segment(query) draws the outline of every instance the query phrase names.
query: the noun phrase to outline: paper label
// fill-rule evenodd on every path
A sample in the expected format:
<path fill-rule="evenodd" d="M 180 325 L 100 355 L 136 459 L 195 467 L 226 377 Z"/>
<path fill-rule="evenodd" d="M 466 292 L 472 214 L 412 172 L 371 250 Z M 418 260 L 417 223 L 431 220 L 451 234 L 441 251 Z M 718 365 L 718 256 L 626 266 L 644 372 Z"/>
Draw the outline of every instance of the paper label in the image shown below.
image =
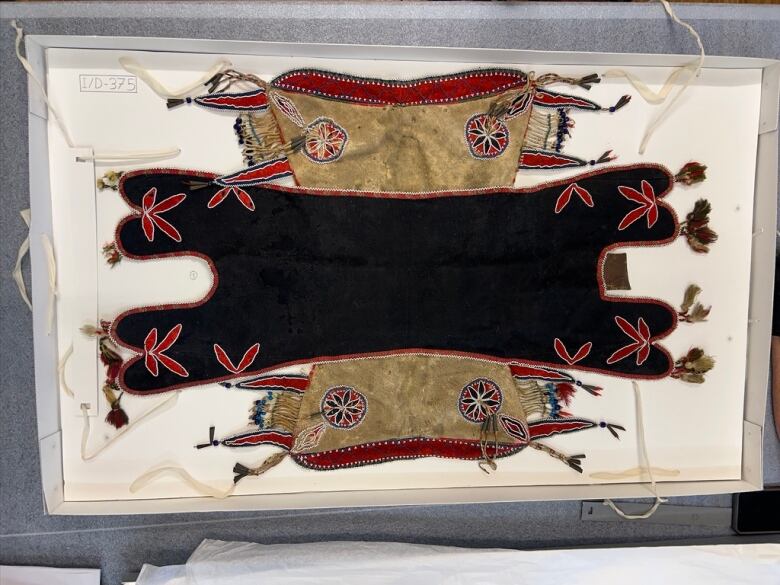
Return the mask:
<path fill-rule="evenodd" d="M 117 93 L 137 93 L 137 78 L 132 75 L 103 75 L 81 74 L 79 77 L 79 88 L 80 92 Z"/>

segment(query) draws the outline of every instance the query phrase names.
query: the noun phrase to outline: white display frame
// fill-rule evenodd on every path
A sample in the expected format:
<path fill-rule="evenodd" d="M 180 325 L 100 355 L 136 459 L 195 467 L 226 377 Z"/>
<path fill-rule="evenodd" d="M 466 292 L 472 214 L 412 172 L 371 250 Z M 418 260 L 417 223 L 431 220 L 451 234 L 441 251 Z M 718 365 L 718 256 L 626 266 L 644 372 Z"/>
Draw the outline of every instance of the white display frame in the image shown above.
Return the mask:
<path fill-rule="evenodd" d="M 44 493 L 49 514 L 102 514 L 331 507 L 346 506 L 428 504 L 533 500 L 647 497 L 647 484 L 572 485 L 352 491 L 234 496 L 225 500 L 190 498 L 88 502 L 64 501 L 56 331 L 47 336 L 48 270 L 41 235 L 52 236 L 47 125 L 48 112 L 38 90 L 31 83 L 29 112 L 31 201 L 33 221 L 31 228 L 31 256 L 33 279 L 34 330 L 37 408 Z M 768 369 L 775 240 L 771 235 L 775 225 L 777 181 L 777 123 L 780 63 L 768 60 L 716 57 L 708 58 L 704 66 L 728 69 L 761 68 L 763 76 L 759 126 L 753 231 L 768 236 L 754 238 L 751 263 L 750 312 L 743 433 L 742 476 L 739 480 L 670 482 L 659 484 L 658 493 L 663 496 L 749 491 L 762 488 L 762 439 Z M 356 46 L 104 37 L 30 36 L 26 40 L 27 55 L 40 79 L 45 79 L 45 49 L 55 48 L 114 49 L 193 53 L 306 56 L 349 58 L 359 54 L 362 59 L 391 59 L 505 63 L 530 62 L 548 65 L 675 66 L 691 59 L 683 56 L 550 53 L 503 50 Z"/>

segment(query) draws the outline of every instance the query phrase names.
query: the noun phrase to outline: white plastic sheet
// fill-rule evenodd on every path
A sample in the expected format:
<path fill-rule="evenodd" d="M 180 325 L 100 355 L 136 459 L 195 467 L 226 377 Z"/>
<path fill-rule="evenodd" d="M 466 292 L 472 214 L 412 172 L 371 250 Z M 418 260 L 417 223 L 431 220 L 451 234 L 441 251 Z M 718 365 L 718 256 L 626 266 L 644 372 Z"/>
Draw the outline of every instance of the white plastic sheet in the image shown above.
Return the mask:
<path fill-rule="evenodd" d="M 18 566 L 0 565 L 0 585 L 100 585 L 100 569 L 63 568 L 30 566 Z"/>
<path fill-rule="evenodd" d="M 255 585 L 268 582 L 277 585 L 330 584 L 391 585 L 479 585 L 483 584 L 532 585 L 656 585 L 663 583 L 722 585 L 749 585 L 777 583 L 780 576 L 780 544 L 729 545 L 524 551 L 497 549 L 476 549 L 380 542 L 332 542 L 286 545 L 272 545 L 204 540 L 184 566 L 158 568 L 145 566 L 136 585 Z"/>

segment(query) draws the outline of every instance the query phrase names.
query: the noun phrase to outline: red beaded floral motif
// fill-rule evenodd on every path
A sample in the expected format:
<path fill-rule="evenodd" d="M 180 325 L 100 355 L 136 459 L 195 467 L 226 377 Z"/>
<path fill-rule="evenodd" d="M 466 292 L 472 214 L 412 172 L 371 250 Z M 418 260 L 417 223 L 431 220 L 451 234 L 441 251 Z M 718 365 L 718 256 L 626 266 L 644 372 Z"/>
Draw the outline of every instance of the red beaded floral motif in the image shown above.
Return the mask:
<path fill-rule="evenodd" d="M 458 407 L 462 416 L 471 422 L 480 423 L 497 412 L 500 408 L 503 400 L 502 392 L 496 383 L 486 378 L 478 378 L 467 384 L 461 391 L 458 402 Z"/>
<path fill-rule="evenodd" d="M 498 119 L 487 114 L 476 114 L 466 122 L 465 131 L 466 141 L 472 156 L 479 159 L 495 158 L 502 154 L 506 149 L 509 143 L 509 130 L 505 123 Z"/>
<path fill-rule="evenodd" d="M 328 163 L 337 160 L 342 154 L 348 140 L 348 135 L 345 129 L 340 126 L 330 119 L 326 118 L 318 118 L 307 127 L 303 153 L 312 161 L 318 163 Z"/>
<path fill-rule="evenodd" d="M 365 416 L 367 409 L 367 402 L 365 396 L 350 386 L 338 386 L 329 389 L 323 397 L 321 405 L 322 415 L 331 426 L 338 429 L 351 429 L 361 423 Z"/>

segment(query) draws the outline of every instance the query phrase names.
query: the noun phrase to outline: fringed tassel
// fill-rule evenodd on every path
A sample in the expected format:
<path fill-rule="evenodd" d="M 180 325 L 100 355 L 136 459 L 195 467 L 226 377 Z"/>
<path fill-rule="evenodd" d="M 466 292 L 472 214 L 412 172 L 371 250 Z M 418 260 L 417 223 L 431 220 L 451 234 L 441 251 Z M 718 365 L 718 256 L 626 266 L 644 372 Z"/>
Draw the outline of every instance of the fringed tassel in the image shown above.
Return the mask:
<path fill-rule="evenodd" d="M 566 109 L 560 108 L 553 113 L 549 113 L 542 110 L 536 110 L 532 111 L 528 124 L 524 141 L 525 148 L 561 152 L 565 142 L 571 134 L 570 129 L 574 127 L 575 123 Z"/>
<path fill-rule="evenodd" d="M 612 155 L 612 150 L 608 150 L 603 153 L 598 159 L 589 161 L 589 164 L 593 166 L 598 164 L 602 164 L 608 162 L 610 162 L 617 159 L 617 155 Z"/>
<path fill-rule="evenodd" d="M 704 375 L 714 367 L 715 361 L 713 357 L 706 355 L 701 348 L 691 348 L 687 354 L 676 361 L 673 370 L 670 374 L 672 378 L 679 379 L 685 382 L 700 384 L 705 381 Z"/>
<path fill-rule="evenodd" d="M 265 88 L 267 83 L 255 75 L 242 73 L 233 69 L 227 69 L 215 75 L 203 85 L 207 87 L 208 93 L 223 93 L 238 82 L 248 82 L 253 84 L 260 88 Z"/>
<path fill-rule="evenodd" d="M 262 145 L 248 145 L 243 148 L 243 155 L 246 166 L 251 167 L 262 162 L 284 156 L 288 156 L 301 150 L 306 140 L 305 136 L 298 136 L 283 144 L 273 144 L 267 147 Z"/>
<path fill-rule="evenodd" d="M 520 401 L 526 416 L 541 415 L 545 414 L 546 401 L 543 392 L 543 386 L 534 380 L 521 380 L 515 379 L 515 385 L 518 391 Z"/>
<path fill-rule="evenodd" d="M 712 307 L 705 307 L 700 303 L 695 301 L 702 290 L 699 286 L 692 284 L 686 288 L 684 295 L 684 299 L 678 312 L 679 321 L 689 323 L 696 323 L 706 321 Z"/>
<path fill-rule="evenodd" d="M 608 423 L 603 421 L 599 423 L 599 428 L 606 428 L 614 438 L 620 440 L 620 437 L 617 431 L 626 431 L 625 427 L 612 423 Z"/>
<path fill-rule="evenodd" d="M 541 150 L 552 150 L 555 144 L 554 140 L 555 132 L 553 128 L 557 125 L 557 113 L 550 113 L 533 110 L 529 119 L 524 142 L 524 147 Z"/>
<path fill-rule="evenodd" d="M 260 78 L 251 74 L 245 74 L 232 69 L 228 69 L 217 73 L 203 84 L 207 89 L 207 93 L 211 94 L 218 93 L 223 93 L 237 83 L 242 82 L 248 82 L 260 88 L 266 88 L 266 83 Z M 192 97 L 185 97 L 183 98 L 167 98 L 166 103 L 168 109 L 173 109 L 186 103 L 189 104 L 193 102 Z"/>
<path fill-rule="evenodd" d="M 300 151 L 306 143 L 307 137 L 306 135 L 300 135 L 295 137 L 286 143 L 283 147 L 281 154 L 291 154 Z"/>
<path fill-rule="evenodd" d="M 599 75 L 594 73 L 583 77 L 576 81 L 576 85 L 584 89 L 589 90 L 591 85 L 600 83 L 601 79 Z"/>
<path fill-rule="evenodd" d="M 600 83 L 601 79 L 598 74 L 590 74 L 580 78 L 574 78 L 561 76 L 557 74 L 551 73 L 540 76 L 532 81 L 533 85 L 540 87 L 552 84 L 553 83 L 564 83 L 578 86 L 586 90 L 589 90 L 593 84 Z"/>
<path fill-rule="evenodd" d="M 109 323 L 101 320 L 100 327 L 88 325 L 82 327 L 81 331 L 88 336 L 97 337 L 100 361 L 106 367 L 106 380 L 102 388 L 105 397 L 111 408 L 106 418 L 106 422 L 118 429 L 128 424 L 129 418 L 120 405 L 122 394 L 116 382 L 123 361 L 116 348 L 108 336 Z"/>
<path fill-rule="evenodd" d="M 302 395 L 282 392 L 277 395 L 275 402 L 268 415 L 268 422 L 271 428 L 280 428 L 292 433 L 297 425 L 302 401 Z"/>
<path fill-rule="evenodd" d="M 697 183 L 702 182 L 706 179 L 706 172 L 707 166 L 694 161 L 684 165 L 674 178 L 676 182 L 689 186 Z"/>
<path fill-rule="evenodd" d="M 263 161 L 295 153 L 302 149 L 306 140 L 306 135 L 302 134 L 294 137 L 283 144 L 279 128 L 273 116 L 245 114 L 237 118 L 233 126 L 238 138 L 239 144 L 242 148 L 244 160 L 247 166 L 252 166 Z"/>
<path fill-rule="evenodd" d="M 626 105 L 631 101 L 631 95 L 623 95 L 616 104 L 612 106 L 607 108 L 602 108 L 606 111 L 613 113 L 620 109 Z"/>
<path fill-rule="evenodd" d="M 250 410 L 249 419 L 261 429 L 281 429 L 292 434 L 297 424 L 302 399 L 302 395 L 282 392 L 274 392 L 269 390 L 264 397 L 256 400 Z"/>
<path fill-rule="evenodd" d="M 195 445 L 195 449 L 201 449 L 209 447 L 215 447 L 219 445 L 219 441 L 215 439 L 215 427 L 211 426 L 209 429 L 209 437 L 208 442 Z"/>
<path fill-rule="evenodd" d="M 169 110 L 182 105 L 186 103 L 192 103 L 192 98 L 187 97 L 185 98 L 168 98 L 166 101 L 166 105 Z"/>
<path fill-rule="evenodd" d="M 109 242 L 102 247 L 102 253 L 107 262 L 112 269 L 115 266 L 121 261 L 123 257 L 117 246 L 116 242 Z"/>
<path fill-rule="evenodd" d="M 115 191 L 118 191 L 119 182 L 125 171 L 111 171 L 109 170 L 101 177 L 97 179 L 96 183 L 98 190 L 102 191 L 108 189 Z"/>
<path fill-rule="evenodd" d="M 681 225 L 681 229 L 680 234 L 685 237 L 692 250 L 698 253 L 707 253 L 709 250 L 709 245 L 715 242 L 718 237 L 717 233 L 709 227 L 709 215 L 711 211 L 711 204 L 705 199 L 699 199 L 695 204 L 693 210 L 687 214 L 686 219 Z"/>
<path fill-rule="evenodd" d="M 120 405 L 122 394 L 115 382 L 107 382 L 102 388 L 105 398 L 109 402 L 111 409 L 107 415 L 105 421 L 118 429 L 128 424 L 129 420 L 127 415 Z"/>
<path fill-rule="evenodd" d="M 578 381 L 576 382 L 577 386 L 583 389 L 593 396 L 600 397 L 603 390 L 603 388 L 597 386 L 585 384 Z"/>
<path fill-rule="evenodd" d="M 282 462 L 289 453 L 287 451 L 283 451 L 270 456 L 259 466 L 255 468 L 249 468 L 240 463 L 236 463 L 233 469 L 235 475 L 233 481 L 235 485 L 237 483 L 242 479 L 248 476 L 259 476 Z"/>
<path fill-rule="evenodd" d="M 545 453 L 554 458 L 561 461 L 571 468 L 579 473 L 583 472 L 581 464 L 583 459 L 587 458 L 585 454 L 572 455 L 568 456 L 546 445 L 535 442 L 530 442 L 530 447 Z"/>
<path fill-rule="evenodd" d="M 236 463 L 233 469 L 234 476 L 233 483 L 236 484 L 242 479 L 250 474 L 251 470 L 242 464 Z"/>

